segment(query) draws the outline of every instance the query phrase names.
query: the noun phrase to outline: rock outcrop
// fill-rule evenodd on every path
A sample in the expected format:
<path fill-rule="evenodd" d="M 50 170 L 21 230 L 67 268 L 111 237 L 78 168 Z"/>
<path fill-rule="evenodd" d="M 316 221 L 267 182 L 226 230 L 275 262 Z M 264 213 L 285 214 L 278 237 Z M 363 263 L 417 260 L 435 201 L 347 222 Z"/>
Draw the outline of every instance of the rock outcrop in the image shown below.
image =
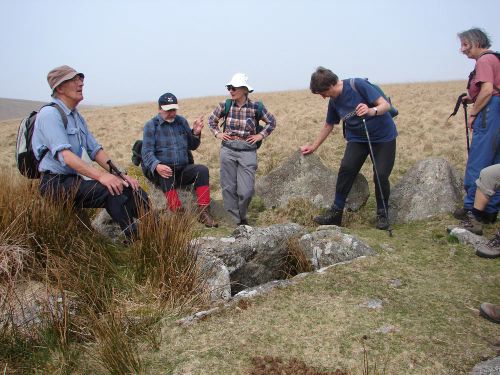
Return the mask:
<path fill-rule="evenodd" d="M 419 220 L 423 220 L 439 214 L 452 212 L 461 203 L 463 190 L 461 180 L 458 174 L 448 161 L 439 158 L 423 160 L 410 169 L 396 186 L 391 190 L 391 194 L 389 202 L 389 212 L 391 223 L 406 223 Z"/>
<path fill-rule="evenodd" d="M 287 205 L 288 201 L 293 198 L 303 198 L 310 199 L 313 204 L 319 208 L 327 208 L 331 206 L 334 197 L 337 178 L 337 172 L 333 171 L 326 167 L 315 154 L 304 156 L 297 150 L 286 160 L 267 175 L 257 180 L 256 185 L 256 192 L 262 199 L 267 208 L 283 207 Z M 359 210 L 366 202 L 369 196 L 368 182 L 363 175 L 358 174 L 350 193 L 347 198 L 346 209 L 353 211 Z"/>

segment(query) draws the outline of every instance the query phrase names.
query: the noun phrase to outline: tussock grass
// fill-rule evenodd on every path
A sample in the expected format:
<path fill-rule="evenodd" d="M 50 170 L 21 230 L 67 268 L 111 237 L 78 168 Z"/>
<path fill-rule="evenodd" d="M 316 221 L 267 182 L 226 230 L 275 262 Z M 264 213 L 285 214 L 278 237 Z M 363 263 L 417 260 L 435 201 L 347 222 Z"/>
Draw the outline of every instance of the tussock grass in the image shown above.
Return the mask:
<path fill-rule="evenodd" d="M 76 211 L 66 201 L 40 198 L 36 181 L 29 181 L 14 175 L 0 173 L 0 313 L 0 361 L 10 373 L 25 373 L 38 368 L 42 372 L 72 373 L 82 354 L 94 359 L 89 366 L 95 370 L 118 374 L 140 373 L 142 368 L 136 337 L 148 337 L 152 347 L 159 347 L 162 336 L 154 333 L 151 327 L 158 323 L 167 308 L 187 308 L 204 300 L 205 292 L 203 279 L 198 267 L 196 250 L 191 244 L 195 218 L 193 214 L 169 216 L 145 215 L 139 229 L 143 239 L 128 247 L 113 244 L 93 231 L 86 213 Z M 78 348 L 86 342 L 86 350 Z"/>
<path fill-rule="evenodd" d="M 195 213 L 188 210 L 187 212 L 163 215 L 152 213 L 145 215 L 140 229 L 140 236 L 142 240 L 133 244 L 131 251 L 131 263 L 135 268 L 135 274 L 138 280 L 146 281 L 157 290 L 157 296 L 162 302 L 171 307 L 184 305 L 200 299 L 204 292 L 204 285 L 202 275 L 197 260 L 198 255 L 195 247 L 191 242 L 194 233 L 196 220 Z"/>

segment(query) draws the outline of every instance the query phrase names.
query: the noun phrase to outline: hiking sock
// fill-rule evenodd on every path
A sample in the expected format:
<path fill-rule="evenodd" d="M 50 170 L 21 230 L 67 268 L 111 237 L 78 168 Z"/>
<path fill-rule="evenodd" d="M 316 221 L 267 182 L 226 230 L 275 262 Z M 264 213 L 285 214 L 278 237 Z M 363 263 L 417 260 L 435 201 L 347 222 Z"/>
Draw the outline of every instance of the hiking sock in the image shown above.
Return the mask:
<path fill-rule="evenodd" d="M 167 201 L 167 205 L 170 210 L 174 212 L 181 208 L 182 204 L 179 198 L 177 191 L 173 189 L 166 192 L 165 191 L 165 196 Z"/>
<path fill-rule="evenodd" d="M 482 211 L 475 208 L 472 208 L 472 213 L 476 219 L 480 222 L 484 222 L 485 215 L 485 211 Z"/>
<path fill-rule="evenodd" d="M 205 186 L 200 186 L 196 188 L 195 192 L 197 197 L 197 202 L 200 207 L 205 207 L 210 205 L 210 189 L 208 185 L 203 185 Z"/>

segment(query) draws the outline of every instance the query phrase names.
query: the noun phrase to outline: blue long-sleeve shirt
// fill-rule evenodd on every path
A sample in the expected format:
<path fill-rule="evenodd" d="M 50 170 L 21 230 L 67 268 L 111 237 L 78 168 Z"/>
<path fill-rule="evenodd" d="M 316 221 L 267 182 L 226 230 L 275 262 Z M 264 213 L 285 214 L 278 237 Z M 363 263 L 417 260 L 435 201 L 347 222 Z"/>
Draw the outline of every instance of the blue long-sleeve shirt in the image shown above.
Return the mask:
<path fill-rule="evenodd" d="M 39 160 L 44 150 L 48 150 L 39 165 L 39 171 L 61 174 L 76 174 L 75 170 L 66 165 L 60 151 L 68 149 L 81 158 L 83 153 L 86 152 L 91 160 L 95 160 L 95 156 L 102 147 L 95 139 L 89 130 L 86 122 L 76 109 L 70 110 L 61 100 L 56 98 L 52 101 L 58 104 L 66 115 L 68 120 L 67 128 L 65 129 L 62 117 L 57 108 L 50 106 L 43 107 L 37 115 L 35 125 L 32 142 L 32 146 L 36 156 Z"/>
<path fill-rule="evenodd" d="M 165 164 L 171 167 L 182 166 L 189 164 L 188 150 L 195 150 L 200 144 L 200 137 L 194 135 L 187 121 L 184 117 L 177 115 L 172 123 L 166 122 L 159 114 L 147 122 L 144 126 L 142 152 L 142 163 L 144 168 L 152 172 L 154 172 L 158 164 Z"/>

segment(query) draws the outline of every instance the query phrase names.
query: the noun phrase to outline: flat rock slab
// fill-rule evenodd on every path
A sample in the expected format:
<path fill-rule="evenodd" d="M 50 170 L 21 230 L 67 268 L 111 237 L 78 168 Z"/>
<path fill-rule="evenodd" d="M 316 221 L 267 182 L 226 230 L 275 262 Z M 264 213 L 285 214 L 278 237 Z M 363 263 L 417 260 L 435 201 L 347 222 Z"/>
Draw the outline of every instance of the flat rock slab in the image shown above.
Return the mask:
<path fill-rule="evenodd" d="M 480 363 L 475 366 L 470 373 L 470 375 L 500 375 L 500 356 L 498 356 L 494 358 Z"/>

